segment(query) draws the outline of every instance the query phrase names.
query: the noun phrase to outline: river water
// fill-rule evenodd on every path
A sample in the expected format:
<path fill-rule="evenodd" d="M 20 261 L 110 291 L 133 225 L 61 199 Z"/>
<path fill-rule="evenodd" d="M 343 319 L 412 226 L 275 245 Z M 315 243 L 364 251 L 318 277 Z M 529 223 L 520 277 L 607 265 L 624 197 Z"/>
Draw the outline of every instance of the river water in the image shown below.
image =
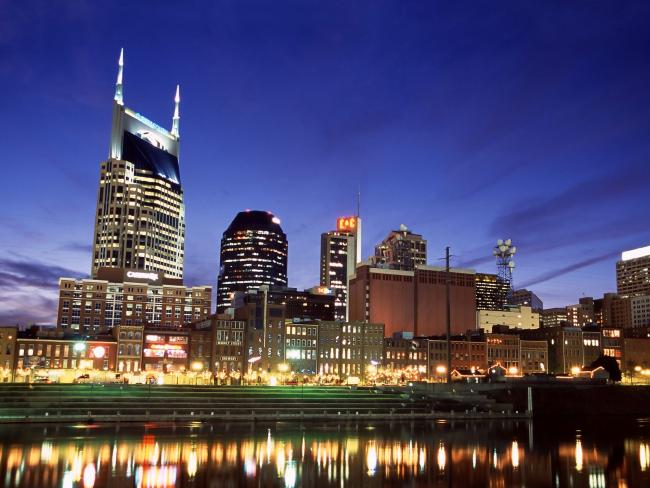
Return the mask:
<path fill-rule="evenodd" d="M 650 419 L 608 419 L 536 422 L 518 421 L 466 422 L 457 421 L 384 423 L 241 424 L 130 425 L 18 426 L 0 426 L 0 487 L 159 487 L 190 486 L 203 487 L 330 486 L 335 487 L 428 486 L 491 487 L 623 487 L 650 486 Z"/>

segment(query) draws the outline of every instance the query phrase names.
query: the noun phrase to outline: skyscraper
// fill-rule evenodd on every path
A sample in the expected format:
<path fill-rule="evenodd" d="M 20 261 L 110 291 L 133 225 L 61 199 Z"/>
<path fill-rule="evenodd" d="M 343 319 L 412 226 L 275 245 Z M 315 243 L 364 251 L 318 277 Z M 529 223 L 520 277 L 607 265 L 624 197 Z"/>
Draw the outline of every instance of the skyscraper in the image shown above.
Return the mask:
<path fill-rule="evenodd" d="M 512 295 L 512 305 L 522 305 L 531 307 L 533 311 L 540 313 L 543 309 L 543 302 L 536 294 L 529 290 L 525 289 L 520 289 L 514 291 Z"/>
<path fill-rule="evenodd" d="M 109 157 L 101 165 L 94 234 L 92 266 L 92 274 L 95 278 L 100 267 L 115 267 L 160 272 L 171 278 L 182 278 L 184 260 L 185 214 L 178 159 L 179 153 L 179 89 L 177 85 L 174 101 L 175 105 L 171 132 L 124 105 L 123 98 L 123 73 L 124 59 L 122 50 L 120 55 L 113 109 L 111 139 Z"/>
<path fill-rule="evenodd" d="M 631 296 L 650 295 L 650 246 L 623 252 L 620 261 L 616 263 L 617 289 L 618 294 L 624 297 Z"/>
<path fill-rule="evenodd" d="M 489 310 L 493 311 L 504 310 L 506 303 L 506 298 L 509 288 L 509 284 L 505 282 L 498 276 L 494 274 L 484 273 L 476 273 L 476 310 Z"/>
<path fill-rule="evenodd" d="M 320 285 L 332 290 L 335 297 L 335 320 L 343 321 L 347 319 L 348 289 L 349 276 L 354 274 L 356 263 L 361 262 L 361 219 L 357 216 L 337 218 L 337 230 L 321 234 L 320 279 Z"/>
<path fill-rule="evenodd" d="M 262 285 L 287 286 L 287 265 L 288 245 L 286 237 L 280 226 L 280 220 L 269 212 L 247 210 L 238 214 L 223 234 L 221 245 L 217 297 L 217 312 L 222 313 L 231 305 L 234 292 L 239 291 L 245 292 L 258 289 Z"/>
<path fill-rule="evenodd" d="M 407 271 L 413 271 L 417 265 L 426 265 L 427 257 L 427 242 L 421 235 L 411 232 L 405 225 L 401 224 L 399 230 L 394 230 L 379 244 L 375 248 L 375 255 L 372 260 L 376 264 L 391 269 Z"/>

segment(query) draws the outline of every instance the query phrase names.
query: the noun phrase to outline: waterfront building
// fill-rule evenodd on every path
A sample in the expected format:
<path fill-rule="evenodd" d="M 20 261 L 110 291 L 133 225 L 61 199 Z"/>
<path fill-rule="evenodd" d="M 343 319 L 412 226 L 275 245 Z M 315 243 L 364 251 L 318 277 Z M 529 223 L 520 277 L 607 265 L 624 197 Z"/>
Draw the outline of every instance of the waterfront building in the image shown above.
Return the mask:
<path fill-rule="evenodd" d="M 351 320 L 385 324 L 386 332 L 389 336 L 396 332 L 408 331 L 417 336 L 427 336 L 440 335 L 446 332 L 446 283 L 447 274 L 444 267 L 420 266 L 412 271 L 407 271 L 379 268 L 365 264 L 357 267 L 355 275 L 350 279 L 350 303 L 349 314 Z M 453 268 L 449 274 L 451 311 L 451 326 L 452 334 L 460 334 L 476 329 L 475 271 L 471 270 L 457 269 Z"/>
<path fill-rule="evenodd" d="M 184 199 L 179 166 L 179 108 L 180 100 L 178 86 L 175 95 L 171 130 L 166 129 L 124 105 L 123 96 L 123 54 L 121 52 L 114 101 L 109 157 L 101 163 L 99 187 L 95 220 L 92 261 L 92 277 L 96 278 L 100 267 L 114 267 L 156 272 L 166 277 L 182 279 L 184 263 L 185 217 Z"/>
<path fill-rule="evenodd" d="M 16 343 L 18 330 L 17 327 L 3 326 L 0 329 L 0 382 L 8 382 L 13 381 L 15 358 Z"/>
<path fill-rule="evenodd" d="M 486 371 L 488 365 L 487 356 L 487 345 L 484 333 L 476 335 L 462 336 L 453 337 L 451 341 L 451 366 L 452 370 L 463 371 L 472 371 L 478 373 Z M 447 343 L 446 338 L 439 338 L 430 338 L 428 341 L 428 369 L 429 379 L 442 381 L 446 378 L 447 366 Z"/>
<path fill-rule="evenodd" d="M 385 368 L 391 371 L 404 373 L 411 372 L 418 379 L 425 379 L 428 377 L 429 365 L 428 357 L 429 347 L 429 340 L 421 337 L 416 338 L 410 333 L 395 333 L 392 337 L 384 338 L 384 354 L 385 358 L 383 363 Z"/>
<path fill-rule="evenodd" d="M 378 266 L 396 270 L 409 271 L 413 271 L 416 267 L 427 264 L 427 242 L 421 235 L 411 232 L 405 225 L 401 224 L 399 230 L 393 230 L 389 234 L 382 242 L 375 247 L 375 253 L 372 259 L 373 264 Z"/>
<path fill-rule="evenodd" d="M 617 290 L 618 294 L 624 297 L 643 295 L 650 295 L 650 246 L 640 248 L 623 252 L 620 261 L 617 262 L 616 267 Z"/>
<path fill-rule="evenodd" d="M 320 285 L 331 290 L 335 297 L 335 320 L 342 321 L 347 320 L 349 277 L 354 273 L 355 265 L 361 261 L 361 220 L 359 216 L 338 217 L 336 230 L 321 234 L 320 271 Z"/>
<path fill-rule="evenodd" d="M 285 330 L 285 361 L 288 366 L 288 371 L 300 374 L 316 374 L 317 370 L 318 336 L 319 326 L 320 322 L 302 322 L 298 323 L 287 323 Z"/>
<path fill-rule="evenodd" d="M 487 351 L 487 357 L 488 367 L 499 365 L 506 369 L 510 374 L 517 374 L 521 372 L 520 363 L 521 359 L 520 338 L 514 334 L 486 333 Z"/>
<path fill-rule="evenodd" d="M 583 361 L 585 367 L 592 363 L 603 353 L 602 338 L 600 327 L 592 324 L 592 325 L 582 327 L 583 356 Z"/>
<path fill-rule="evenodd" d="M 580 327 L 564 326 L 556 326 L 554 327 L 546 327 L 534 330 L 526 330 L 521 332 L 521 338 L 528 340 L 546 340 L 548 347 L 548 372 L 555 374 L 569 374 L 577 368 L 580 369 L 589 363 L 585 362 L 585 345 L 583 342 L 583 332 Z"/>
<path fill-rule="evenodd" d="M 544 340 L 530 340 L 520 339 L 520 368 L 522 373 L 525 374 L 546 373 L 548 366 L 548 343 Z"/>
<path fill-rule="evenodd" d="M 245 353 L 249 373 L 265 371 L 269 373 L 278 369 L 279 365 L 284 364 L 286 355 L 285 341 L 286 321 L 285 314 L 286 306 L 280 303 L 271 303 L 267 297 L 268 290 L 266 286 L 248 293 L 236 292 L 232 301 L 232 313 L 234 320 L 245 321 Z"/>
<path fill-rule="evenodd" d="M 208 318 L 192 324 L 190 328 L 190 344 L 189 365 L 190 369 L 196 372 L 210 371 L 215 375 L 218 381 L 238 381 L 246 371 L 246 321 L 234 320 L 213 315 Z"/>
<path fill-rule="evenodd" d="M 174 373 L 187 371 L 188 367 L 189 345 L 189 334 L 188 330 L 183 330 L 149 329 L 145 328 L 144 335 L 142 362 L 142 370 L 146 372 L 163 373 Z"/>
<path fill-rule="evenodd" d="M 476 310 L 488 310 L 497 311 L 504 310 L 506 303 L 506 299 L 509 289 L 509 284 L 501 279 L 498 275 L 487 273 L 476 273 L 475 277 L 476 281 Z"/>
<path fill-rule="evenodd" d="M 117 371 L 121 373 L 140 372 L 142 365 L 142 355 L 144 332 L 144 325 L 119 325 L 113 328 L 113 335 L 117 341 Z"/>
<path fill-rule="evenodd" d="M 38 376 L 46 377 L 52 380 L 72 382 L 79 375 L 93 371 L 105 373 L 115 370 L 117 345 L 115 338 L 110 335 L 102 336 L 98 335 L 89 339 L 83 336 L 75 335 L 65 335 L 59 332 L 47 332 L 43 331 L 35 332 L 30 330 L 18 334 L 16 342 L 15 366 L 17 380 L 20 377 L 33 379 Z"/>
<path fill-rule="evenodd" d="M 520 289 L 513 292 L 511 300 L 512 305 L 527 306 L 531 307 L 534 312 L 541 313 L 543 310 L 543 302 L 536 294 L 529 290 L 525 289 Z"/>
<path fill-rule="evenodd" d="M 246 292 L 259 289 L 262 285 L 287 287 L 287 265 L 288 245 L 285 233 L 280 226 L 280 220 L 270 212 L 248 210 L 238 213 L 224 233 L 221 241 L 220 260 L 217 293 L 217 313 L 224 313 L 232 304 L 235 292 Z"/>
<path fill-rule="evenodd" d="M 603 326 L 601 329 L 601 337 L 602 351 L 604 355 L 616 358 L 620 363 L 622 359 L 622 330 L 618 328 Z M 650 350 L 647 351 L 650 355 Z"/>
<path fill-rule="evenodd" d="M 628 375 L 632 375 L 641 370 L 650 371 L 650 338 L 637 338 L 627 337 L 622 339 L 623 349 L 623 354 L 621 362 L 621 370 Z"/>
<path fill-rule="evenodd" d="M 352 322 L 348 323 L 332 321 L 333 322 L 320 322 L 318 326 L 318 356 L 317 367 L 319 375 L 337 375 L 341 378 L 352 376 L 357 377 L 363 382 L 368 371 L 383 362 L 384 356 L 384 325 L 378 323 Z"/>
<path fill-rule="evenodd" d="M 128 326 L 169 327 L 179 328 L 191 322 L 203 319 L 210 314 L 212 288 L 207 286 L 187 287 L 183 285 L 182 280 L 166 277 L 163 273 L 152 271 L 143 272 L 131 269 L 111 268 L 99 268 L 94 279 L 59 278 L 59 301 L 57 323 L 57 329 L 94 334 L 122 325 Z"/>
<path fill-rule="evenodd" d="M 516 307 L 508 307 L 508 309 L 496 311 L 492 310 L 477 310 L 477 328 L 491 331 L 493 326 L 498 325 L 521 329 L 532 329 L 539 328 L 540 322 L 539 313 L 532 311 L 531 306 L 523 306 Z"/>

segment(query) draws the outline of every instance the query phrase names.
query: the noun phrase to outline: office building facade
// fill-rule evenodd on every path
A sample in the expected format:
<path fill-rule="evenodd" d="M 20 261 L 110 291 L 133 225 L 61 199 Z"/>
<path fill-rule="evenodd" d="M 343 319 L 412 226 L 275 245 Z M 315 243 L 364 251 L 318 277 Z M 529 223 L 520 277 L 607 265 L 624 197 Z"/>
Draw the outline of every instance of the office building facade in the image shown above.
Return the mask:
<path fill-rule="evenodd" d="M 650 246 L 623 252 L 620 261 L 617 262 L 616 267 L 617 290 L 618 294 L 624 297 L 640 295 L 650 295 Z"/>
<path fill-rule="evenodd" d="M 509 284 L 501 279 L 496 274 L 482 273 L 476 273 L 476 310 L 491 310 L 495 311 L 504 310 L 506 303 L 506 299 L 509 289 Z"/>
<path fill-rule="evenodd" d="M 171 130 L 165 129 L 123 104 L 123 54 L 121 54 L 115 94 L 113 104 L 113 115 L 109 156 L 107 160 L 101 163 L 94 232 L 92 263 L 92 277 L 96 277 L 99 269 L 103 267 L 115 267 L 162 273 L 166 277 L 182 279 L 184 263 L 185 213 L 179 166 L 179 92 L 177 87 Z"/>
<path fill-rule="evenodd" d="M 285 234 L 280 226 L 280 220 L 269 212 L 248 210 L 243 212 L 239 212 L 224 233 L 221 241 L 220 264 L 217 293 L 217 312 L 222 313 L 233 304 L 234 292 L 246 292 L 259 289 L 262 285 L 287 287 L 287 267 L 288 243 Z"/>
<path fill-rule="evenodd" d="M 143 272 L 131 269 L 109 268 L 98 268 L 95 279 L 59 278 L 59 301 L 57 323 L 57 329 L 94 334 L 121 325 L 179 328 L 194 321 L 200 320 L 210 315 L 212 287 L 203 286 L 187 287 L 182 284 L 182 280 L 165 277 L 163 273 L 150 271 Z"/>
<path fill-rule="evenodd" d="M 331 290 L 335 297 L 335 320 L 343 321 L 347 319 L 349 277 L 353 274 L 356 264 L 361 261 L 361 219 L 357 216 L 337 218 L 337 230 L 321 234 L 320 271 L 320 285 Z"/>
<path fill-rule="evenodd" d="M 375 253 L 372 261 L 374 265 L 391 269 L 405 271 L 412 271 L 418 266 L 427 264 L 427 242 L 421 235 L 411 232 L 406 226 L 402 224 L 399 229 L 391 231 L 387 237 L 379 244 L 375 248 Z"/>
<path fill-rule="evenodd" d="M 515 290 L 512 295 L 512 305 L 521 305 L 530 307 L 534 312 L 541 313 L 543 310 L 543 302 L 536 294 L 529 290 L 523 289 Z"/>

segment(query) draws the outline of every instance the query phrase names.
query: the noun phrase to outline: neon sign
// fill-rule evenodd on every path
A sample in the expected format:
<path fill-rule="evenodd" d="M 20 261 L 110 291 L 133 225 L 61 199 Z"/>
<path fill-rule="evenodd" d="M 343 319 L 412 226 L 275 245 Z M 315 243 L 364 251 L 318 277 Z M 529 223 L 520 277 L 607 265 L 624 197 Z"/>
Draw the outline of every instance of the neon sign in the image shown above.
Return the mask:
<path fill-rule="evenodd" d="M 337 231 L 354 231 L 357 226 L 357 217 L 353 216 L 348 217 L 339 217 L 337 220 Z"/>

